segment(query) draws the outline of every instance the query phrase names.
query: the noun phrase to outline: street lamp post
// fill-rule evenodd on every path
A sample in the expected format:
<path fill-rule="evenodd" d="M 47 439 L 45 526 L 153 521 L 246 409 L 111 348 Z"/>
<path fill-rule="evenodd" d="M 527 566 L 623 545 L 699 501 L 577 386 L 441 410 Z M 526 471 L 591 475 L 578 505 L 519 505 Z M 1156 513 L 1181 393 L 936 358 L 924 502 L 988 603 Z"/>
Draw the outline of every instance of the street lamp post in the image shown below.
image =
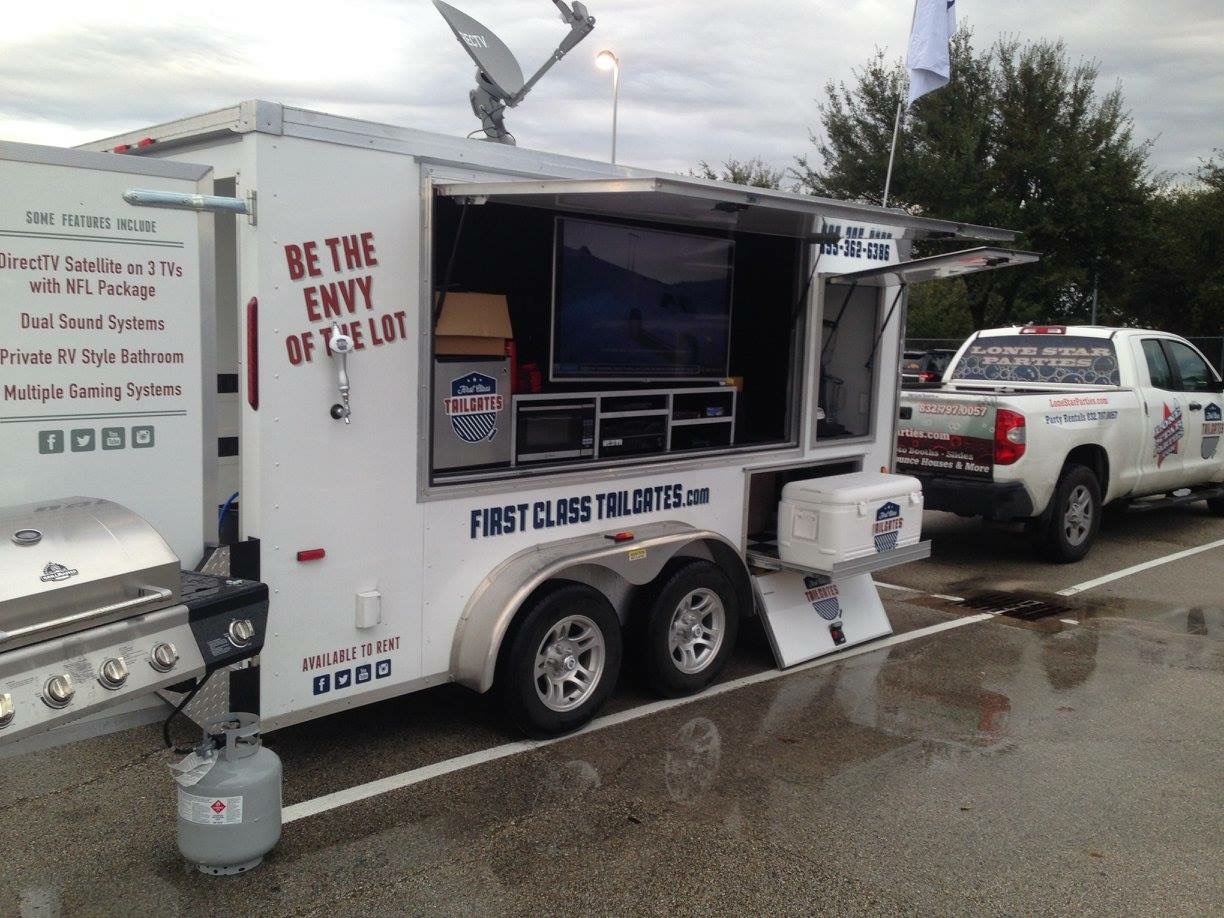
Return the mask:
<path fill-rule="evenodd" d="M 599 69 L 613 71 L 613 96 L 612 119 L 611 163 L 616 164 L 617 126 L 619 87 L 619 59 L 613 51 L 605 49 L 596 56 L 596 64 Z"/>

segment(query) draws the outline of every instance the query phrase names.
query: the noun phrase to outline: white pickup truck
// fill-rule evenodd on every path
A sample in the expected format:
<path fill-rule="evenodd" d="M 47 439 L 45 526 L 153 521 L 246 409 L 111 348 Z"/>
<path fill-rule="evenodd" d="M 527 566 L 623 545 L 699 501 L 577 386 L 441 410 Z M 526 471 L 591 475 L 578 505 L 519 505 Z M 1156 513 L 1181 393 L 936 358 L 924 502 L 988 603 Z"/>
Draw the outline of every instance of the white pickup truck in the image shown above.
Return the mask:
<path fill-rule="evenodd" d="M 896 471 L 918 477 L 923 483 L 927 508 L 994 520 L 1025 520 L 1037 547 L 1052 560 L 1071 563 L 1085 556 L 1097 534 L 1104 504 L 1126 501 L 1135 510 L 1205 499 L 1213 513 L 1224 516 L 1224 450 L 1219 449 L 1224 426 L 1221 376 L 1192 344 L 1174 335 L 1149 330 L 1047 325 L 984 330 L 967 339 L 950 363 L 939 389 L 902 393 L 896 458 Z"/>

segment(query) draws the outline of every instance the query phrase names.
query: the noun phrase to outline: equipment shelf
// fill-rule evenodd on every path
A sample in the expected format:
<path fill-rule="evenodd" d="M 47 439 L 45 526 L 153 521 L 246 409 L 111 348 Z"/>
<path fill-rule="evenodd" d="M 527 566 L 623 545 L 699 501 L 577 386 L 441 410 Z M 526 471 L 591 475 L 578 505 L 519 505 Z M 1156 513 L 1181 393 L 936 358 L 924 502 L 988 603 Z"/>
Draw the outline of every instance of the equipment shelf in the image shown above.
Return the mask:
<path fill-rule="evenodd" d="M 924 540 L 914 545 L 897 548 L 859 559 L 835 563 L 831 570 L 822 570 L 794 563 L 781 561 L 776 542 L 755 542 L 750 545 L 745 556 L 750 565 L 772 571 L 787 570 L 827 578 L 834 582 L 927 558 L 931 553 L 931 540 Z"/>

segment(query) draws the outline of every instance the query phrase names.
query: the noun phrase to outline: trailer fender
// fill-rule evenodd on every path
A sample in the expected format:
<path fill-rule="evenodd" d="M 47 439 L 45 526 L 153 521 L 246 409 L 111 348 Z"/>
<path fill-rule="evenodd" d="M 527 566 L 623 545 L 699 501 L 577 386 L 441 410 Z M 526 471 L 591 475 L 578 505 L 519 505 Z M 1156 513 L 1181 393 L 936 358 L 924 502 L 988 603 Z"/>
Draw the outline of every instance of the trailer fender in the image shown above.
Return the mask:
<path fill-rule="evenodd" d="M 500 563 L 480 583 L 466 605 L 456 627 L 451 656 L 451 676 L 457 683 L 483 693 L 492 688 L 501 644 L 519 610 L 536 589 L 551 579 L 563 579 L 585 583 L 601 591 L 612 603 L 624 623 L 628 597 L 634 588 L 650 583 L 671 559 L 684 554 L 714 560 L 733 577 L 744 609 L 751 609 L 751 586 L 741 552 L 724 536 L 674 520 L 635 527 L 632 541 L 616 542 L 603 533 L 561 540 L 527 548 Z"/>

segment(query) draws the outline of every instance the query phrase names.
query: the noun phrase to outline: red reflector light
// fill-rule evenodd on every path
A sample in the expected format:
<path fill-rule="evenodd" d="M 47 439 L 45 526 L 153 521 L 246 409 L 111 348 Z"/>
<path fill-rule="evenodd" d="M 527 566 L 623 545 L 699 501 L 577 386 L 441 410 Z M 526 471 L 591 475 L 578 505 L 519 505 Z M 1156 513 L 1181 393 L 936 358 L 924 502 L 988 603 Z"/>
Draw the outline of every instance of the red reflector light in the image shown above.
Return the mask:
<path fill-rule="evenodd" d="M 314 548 L 316 549 L 302 550 L 297 552 L 296 557 L 299 562 L 312 561 L 324 558 L 326 554 L 325 549 L 321 548 Z"/>
<path fill-rule="evenodd" d="M 248 404 L 252 410 L 258 410 L 259 406 L 258 345 L 258 307 L 257 298 L 253 297 L 247 304 L 246 317 L 246 395 Z"/>
<path fill-rule="evenodd" d="M 940 378 L 940 374 L 930 371 L 922 371 L 919 375 L 920 381 L 926 383 L 938 381 Z"/>
<path fill-rule="evenodd" d="M 137 142 L 136 146 L 140 148 L 144 148 L 152 145 L 156 142 L 154 138 L 146 137 Z"/>
<path fill-rule="evenodd" d="M 621 531 L 610 536 L 611 540 L 618 543 L 630 541 L 634 539 L 634 533 L 631 531 Z"/>
<path fill-rule="evenodd" d="M 1066 325 L 1034 325 L 1025 327 L 1020 330 L 1020 334 L 1035 334 L 1039 335 L 1050 334 L 1060 334 L 1065 335 L 1067 331 Z"/>
<path fill-rule="evenodd" d="M 1026 447 L 1026 422 L 1023 414 L 1007 409 L 998 409 L 995 420 L 994 461 L 996 465 L 1012 465 L 1024 455 Z"/>
<path fill-rule="evenodd" d="M 131 145 L 127 144 L 120 144 L 113 148 L 111 152 L 118 153 L 126 153 L 131 149 Z"/>

